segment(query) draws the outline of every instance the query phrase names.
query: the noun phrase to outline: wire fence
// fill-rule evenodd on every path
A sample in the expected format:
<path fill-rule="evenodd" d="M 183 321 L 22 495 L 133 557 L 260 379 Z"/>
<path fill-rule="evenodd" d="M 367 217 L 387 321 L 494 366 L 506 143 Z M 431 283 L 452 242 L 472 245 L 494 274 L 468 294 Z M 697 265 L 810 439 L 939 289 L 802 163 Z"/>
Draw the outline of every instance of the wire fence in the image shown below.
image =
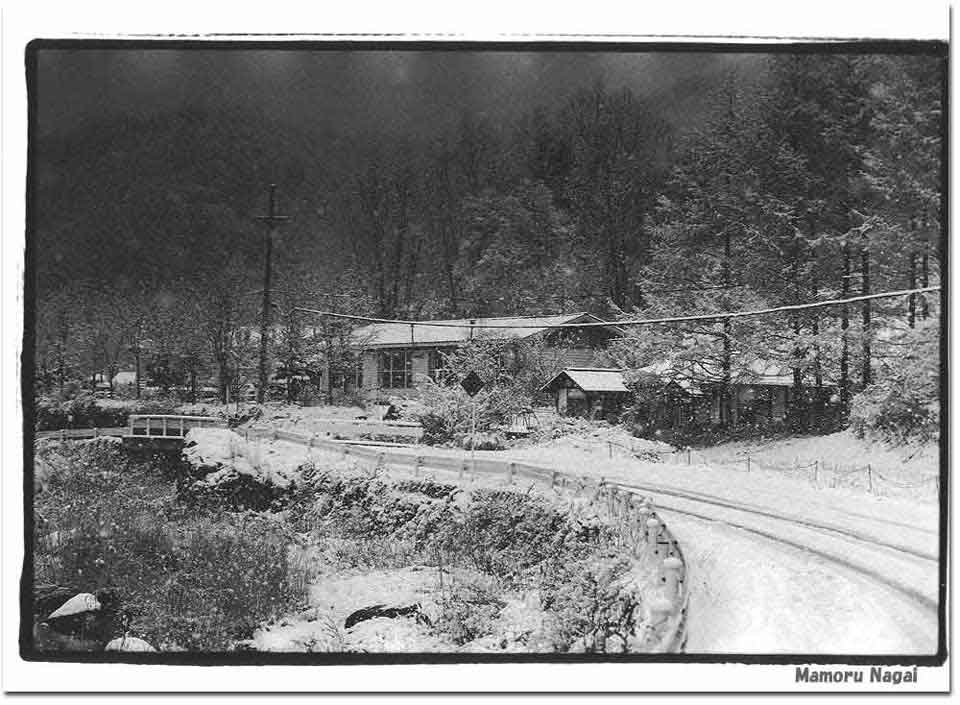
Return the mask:
<path fill-rule="evenodd" d="M 703 465 L 715 468 L 723 468 L 746 473 L 759 472 L 790 477 L 807 482 L 816 489 L 836 489 L 859 490 L 875 496 L 885 496 L 935 499 L 939 497 L 941 481 L 939 474 L 929 474 L 918 477 L 897 477 L 895 473 L 886 469 L 882 473 L 871 462 L 861 465 L 832 462 L 820 457 L 812 460 L 796 458 L 793 463 L 775 463 L 748 453 L 733 458 L 715 459 L 688 447 L 660 450 L 641 448 L 614 441 L 607 441 L 610 458 L 614 456 L 614 449 L 623 450 L 641 460 L 650 460 L 683 466 Z"/>

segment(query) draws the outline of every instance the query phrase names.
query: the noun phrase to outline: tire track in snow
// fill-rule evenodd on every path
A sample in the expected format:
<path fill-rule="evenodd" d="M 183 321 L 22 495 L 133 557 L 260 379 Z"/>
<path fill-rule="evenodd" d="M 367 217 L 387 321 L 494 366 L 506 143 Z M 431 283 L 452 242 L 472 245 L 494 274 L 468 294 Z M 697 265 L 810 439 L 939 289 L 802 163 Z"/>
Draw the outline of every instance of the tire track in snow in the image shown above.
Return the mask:
<path fill-rule="evenodd" d="M 860 564 L 856 564 L 843 559 L 832 553 L 818 549 L 792 539 L 788 539 L 773 533 L 728 520 L 710 516 L 658 502 L 657 507 L 714 523 L 720 523 L 761 537 L 817 556 L 856 572 L 897 591 L 907 596 L 912 600 L 919 603 L 936 614 L 938 602 L 919 591 L 898 581 L 892 580 L 884 573 Z"/>
<path fill-rule="evenodd" d="M 656 506 L 666 512 L 673 512 L 715 525 L 720 524 L 821 559 L 894 593 L 912 607 L 930 628 L 926 629 L 896 616 L 896 611 L 891 612 L 892 621 L 897 622 L 914 643 L 935 644 L 938 624 L 938 600 L 930 596 L 937 593 L 939 575 L 937 560 L 922 552 L 830 525 L 787 517 L 766 510 L 715 499 L 705 495 L 663 489 L 650 485 L 619 485 L 625 489 L 672 497 L 675 501 L 663 501 L 657 498 Z M 927 582 L 926 592 L 915 586 Z"/>
<path fill-rule="evenodd" d="M 780 521 L 812 529 L 841 535 L 862 542 L 891 549 L 923 560 L 939 563 L 938 557 L 903 544 L 892 543 L 833 524 L 822 523 L 794 516 L 779 514 L 764 508 L 753 505 L 733 503 L 726 500 L 694 492 L 662 487 L 655 485 L 643 485 L 616 483 L 619 488 L 665 495 L 774 519 Z"/>
<path fill-rule="evenodd" d="M 674 532 L 686 548 L 690 574 L 691 606 L 688 653 L 890 654 L 931 654 L 937 649 L 937 620 L 925 605 L 883 582 L 838 564 L 832 555 L 826 557 L 783 542 L 718 520 L 674 512 L 661 506 L 661 517 L 666 517 Z"/>

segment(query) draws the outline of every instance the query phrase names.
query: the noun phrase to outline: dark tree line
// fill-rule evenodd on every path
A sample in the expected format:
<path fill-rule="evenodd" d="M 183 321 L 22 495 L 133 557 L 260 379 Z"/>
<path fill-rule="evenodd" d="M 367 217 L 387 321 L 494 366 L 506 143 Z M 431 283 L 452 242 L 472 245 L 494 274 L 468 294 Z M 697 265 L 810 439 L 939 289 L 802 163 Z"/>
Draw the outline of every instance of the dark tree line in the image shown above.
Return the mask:
<path fill-rule="evenodd" d="M 246 361 L 242 330 L 255 324 L 263 232 L 253 216 L 263 214 L 266 183 L 280 184 L 281 210 L 293 216 L 276 243 L 275 279 L 285 303 L 409 318 L 548 313 L 581 309 L 608 316 L 704 313 L 793 303 L 937 283 L 940 269 L 943 61 L 930 57 L 851 55 L 775 55 L 753 70 L 721 76 L 700 97 L 698 119 L 679 128 L 664 106 L 629 91 L 599 84 L 575 94 L 558 110 L 534 109 L 514 124 L 493 123 L 482 116 L 464 115 L 458 130 L 428 138 L 299 134 L 269 122 L 205 113 L 105 124 L 91 132 L 41 144 L 38 177 L 38 363 L 51 384 L 128 364 L 139 349 L 177 361 L 180 378 L 215 372 L 223 392 Z M 844 409 L 898 350 L 893 330 L 916 327 L 938 314 L 934 296 L 851 305 L 760 319 L 642 330 L 622 353 L 637 364 L 687 357 L 728 381 L 754 358 L 778 362 L 793 370 L 796 405 L 823 405 L 835 391 Z M 276 356 L 286 369 L 314 354 L 287 347 Z"/>

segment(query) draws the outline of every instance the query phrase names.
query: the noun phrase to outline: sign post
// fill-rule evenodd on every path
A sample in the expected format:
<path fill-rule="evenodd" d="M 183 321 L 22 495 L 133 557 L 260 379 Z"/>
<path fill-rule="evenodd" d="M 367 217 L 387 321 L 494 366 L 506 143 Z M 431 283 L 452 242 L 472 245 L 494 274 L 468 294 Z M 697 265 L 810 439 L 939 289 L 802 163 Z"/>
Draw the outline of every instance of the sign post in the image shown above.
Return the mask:
<path fill-rule="evenodd" d="M 484 386 L 484 382 L 475 371 L 472 371 L 461 380 L 460 385 L 467 393 L 471 397 L 472 407 L 471 432 L 470 440 L 471 460 L 471 464 L 475 472 L 475 446 L 476 424 L 476 405 L 475 396 Z"/>

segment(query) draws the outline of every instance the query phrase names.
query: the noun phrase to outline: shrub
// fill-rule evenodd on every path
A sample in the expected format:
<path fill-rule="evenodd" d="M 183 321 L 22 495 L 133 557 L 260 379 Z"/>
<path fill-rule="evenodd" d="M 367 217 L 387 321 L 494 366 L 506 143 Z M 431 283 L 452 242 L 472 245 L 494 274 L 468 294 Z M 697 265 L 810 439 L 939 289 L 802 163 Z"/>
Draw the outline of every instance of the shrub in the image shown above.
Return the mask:
<path fill-rule="evenodd" d="M 63 457 L 48 477 L 46 492 L 36 498 L 35 581 L 67 586 L 80 591 L 114 590 L 131 621 L 131 631 L 156 645 L 167 643 L 205 651 L 224 651 L 237 639 L 249 637 L 259 622 L 298 606 L 305 593 L 305 571 L 288 556 L 286 534 L 278 523 L 265 515 L 198 511 L 178 506 L 174 485 L 161 479 L 152 464 L 133 461 L 112 444 L 75 444 L 63 450 Z"/>
<path fill-rule="evenodd" d="M 462 443 L 473 432 L 488 433 L 509 422 L 517 414 L 530 408 L 532 403 L 531 380 L 532 368 L 522 362 L 518 344 L 508 344 L 503 341 L 478 339 L 446 356 L 450 372 L 449 382 L 438 383 L 428 379 L 420 385 L 423 408 L 416 416 L 425 430 L 421 442 L 428 444 Z M 475 370 L 487 385 L 471 399 L 456 381 Z M 506 359 L 514 359 L 514 364 L 505 364 Z"/>
<path fill-rule="evenodd" d="M 607 555 L 578 561 L 552 560 L 544 566 L 540 588 L 541 605 L 550 615 L 546 631 L 556 650 L 565 651 L 574 648 L 588 652 L 625 651 L 629 640 L 636 627 L 641 601 L 635 586 L 622 578 L 631 570 L 632 562 L 628 556 L 612 553 Z"/>
<path fill-rule="evenodd" d="M 237 408 L 232 411 L 229 410 L 221 411 L 219 415 L 225 419 L 230 428 L 235 428 L 244 424 L 258 420 L 264 416 L 265 411 L 263 406 L 251 404 L 243 407 Z"/>
<path fill-rule="evenodd" d="M 102 406 L 96 398 L 88 392 L 81 392 L 72 398 L 62 399 L 55 395 L 47 395 L 37 398 L 34 408 L 34 426 L 37 431 L 52 430 L 74 427 L 79 428 L 104 428 L 125 426 L 131 414 L 171 414 L 176 412 L 177 405 L 174 401 L 158 399 L 126 403 L 121 406 Z"/>
<path fill-rule="evenodd" d="M 400 491 L 421 494 L 433 498 L 442 498 L 453 495 L 461 491 L 456 485 L 438 482 L 436 480 L 424 478 L 424 479 L 403 480 L 395 483 L 394 487 Z"/>
<path fill-rule="evenodd" d="M 455 583 L 449 594 L 445 595 L 441 602 L 440 616 L 433 624 L 434 631 L 448 637 L 459 646 L 493 633 L 498 618 L 505 605 L 494 593 L 474 583 Z"/>
<path fill-rule="evenodd" d="M 541 498 L 509 491 L 480 489 L 475 491 L 460 523 L 450 527 L 449 546 L 466 557 L 475 568 L 511 583 L 521 582 L 528 569 L 558 552 L 571 535 L 571 527 L 564 516 L 552 508 Z"/>
<path fill-rule="evenodd" d="M 475 434 L 467 434 L 456 439 L 457 445 L 463 449 L 482 450 L 502 450 L 508 447 L 506 438 L 503 433 L 495 432 L 479 432 Z"/>

